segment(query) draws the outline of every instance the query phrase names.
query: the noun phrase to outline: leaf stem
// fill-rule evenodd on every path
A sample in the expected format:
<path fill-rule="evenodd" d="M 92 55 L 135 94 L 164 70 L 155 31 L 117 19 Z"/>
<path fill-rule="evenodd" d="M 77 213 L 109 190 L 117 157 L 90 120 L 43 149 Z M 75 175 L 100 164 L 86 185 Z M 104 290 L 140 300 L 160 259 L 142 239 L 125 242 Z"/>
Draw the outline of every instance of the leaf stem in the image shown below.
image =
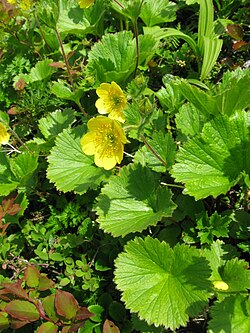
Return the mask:
<path fill-rule="evenodd" d="M 125 9 L 125 8 L 119 1 L 115 0 L 113 0 L 117 5 L 123 9 Z"/>
<path fill-rule="evenodd" d="M 179 188 L 184 189 L 185 187 L 181 185 L 171 184 L 163 182 L 162 182 L 159 184 L 166 186 Z"/>
<path fill-rule="evenodd" d="M 138 33 L 138 29 L 137 18 L 134 23 L 135 41 L 136 39 L 136 64 L 134 72 L 134 78 L 136 77 L 136 73 L 138 68 L 139 60 L 139 44 Z"/>
<path fill-rule="evenodd" d="M 145 137 L 143 136 L 145 135 L 141 135 L 141 137 L 144 143 L 147 147 L 155 156 L 166 168 L 168 167 L 167 164 L 161 157 L 152 147 L 147 141 Z"/>
<path fill-rule="evenodd" d="M 55 31 L 55 32 L 59 43 L 64 60 L 67 70 L 70 82 L 70 83 L 72 87 L 73 92 L 76 92 L 72 76 L 70 69 L 69 63 L 67 58 L 65 52 L 63 45 L 62 40 L 60 36 L 59 32 L 56 28 Z"/>

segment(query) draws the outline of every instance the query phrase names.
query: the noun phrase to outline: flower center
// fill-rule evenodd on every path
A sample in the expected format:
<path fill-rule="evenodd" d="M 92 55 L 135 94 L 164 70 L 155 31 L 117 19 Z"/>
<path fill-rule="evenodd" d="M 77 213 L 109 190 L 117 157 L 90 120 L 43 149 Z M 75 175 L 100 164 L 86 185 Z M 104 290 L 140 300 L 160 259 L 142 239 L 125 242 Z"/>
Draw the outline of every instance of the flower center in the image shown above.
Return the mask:
<path fill-rule="evenodd" d="M 115 134 L 113 129 L 111 125 L 103 125 L 100 129 L 96 134 L 96 138 L 95 139 L 96 145 L 98 152 L 105 156 L 106 157 L 112 157 L 117 149 L 119 141 L 117 135 Z"/>

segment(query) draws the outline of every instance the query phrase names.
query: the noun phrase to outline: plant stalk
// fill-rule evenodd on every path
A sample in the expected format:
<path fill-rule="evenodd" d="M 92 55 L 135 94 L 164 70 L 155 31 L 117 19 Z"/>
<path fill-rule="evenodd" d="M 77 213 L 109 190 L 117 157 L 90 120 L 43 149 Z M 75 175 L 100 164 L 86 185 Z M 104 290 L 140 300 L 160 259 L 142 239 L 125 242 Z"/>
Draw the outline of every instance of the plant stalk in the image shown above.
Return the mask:
<path fill-rule="evenodd" d="M 56 29 L 55 28 L 55 32 L 59 43 L 64 60 L 67 70 L 70 82 L 70 83 L 72 87 L 73 92 L 76 92 L 72 76 L 70 69 L 69 63 L 67 58 L 65 52 L 61 38 L 58 30 Z"/>
<path fill-rule="evenodd" d="M 141 137 L 144 143 L 147 147 L 154 155 L 166 168 L 168 167 L 167 164 L 159 155 L 151 146 L 147 141 L 145 137 L 142 134 Z"/>

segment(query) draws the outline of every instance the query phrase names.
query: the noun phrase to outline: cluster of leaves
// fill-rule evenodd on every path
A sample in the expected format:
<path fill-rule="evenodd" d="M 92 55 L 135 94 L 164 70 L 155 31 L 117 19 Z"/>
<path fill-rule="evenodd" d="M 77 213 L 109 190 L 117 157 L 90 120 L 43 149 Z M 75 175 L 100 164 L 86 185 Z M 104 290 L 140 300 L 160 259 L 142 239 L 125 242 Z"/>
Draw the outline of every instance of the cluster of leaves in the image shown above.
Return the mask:
<path fill-rule="evenodd" d="M 43 298 L 42 293 L 50 289 L 54 286 L 54 282 L 46 276 L 46 274 L 40 273 L 38 269 L 34 266 L 29 266 L 25 269 L 24 278 L 14 283 L 3 283 L 0 293 L 2 301 L 1 307 L 5 306 L 0 313 L 1 321 L 1 328 L 11 327 L 13 329 L 17 329 L 36 321 L 40 318 L 47 320 L 38 327 L 38 332 L 58 332 L 58 327 L 62 327 L 62 332 L 74 332 L 84 325 L 85 321 L 93 315 L 87 310 L 89 309 L 80 306 L 72 294 L 58 289 L 53 293 L 44 297 Z M 25 288 L 21 287 L 23 282 L 25 283 Z"/>
<path fill-rule="evenodd" d="M 248 332 L 250 311 L 249 234 L 250 144 L 250 71 L 247 61 L 249 46 L 248 33 L 241 28 L 249 25 L 247 21 L 248 0 L 242 2 L 202 0 L 171 1 L 165 0 L 98 0 L 92 1 L 40 0 L 33 2 L 0 0 L 0 7 L 0 130 L 0 263 L 0 330 L 38 333 L 69 332 L 89 333 L 172 332 L 180 330 L 215 333 Z M 88 131 L 89 120 L 98 115 L 96 108 L 97 92 L 101 84 L 115 82 L 124 92 L 123 128 L 127 138 L 122 162 L 110 171 L 96 166 L 94 157 L 84 154 L 80 140 Z M 228 66 L 224 56 L 231 61 Z"/>

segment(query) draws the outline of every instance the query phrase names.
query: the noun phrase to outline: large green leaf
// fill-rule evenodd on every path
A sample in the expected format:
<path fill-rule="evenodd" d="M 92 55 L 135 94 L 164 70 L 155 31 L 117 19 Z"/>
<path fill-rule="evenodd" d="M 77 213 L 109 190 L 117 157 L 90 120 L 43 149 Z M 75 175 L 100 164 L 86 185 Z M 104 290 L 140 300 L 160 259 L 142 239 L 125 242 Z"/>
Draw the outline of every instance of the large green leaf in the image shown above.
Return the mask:
<path fill-rule="evenodd" d="M 172 173 L 177 181 L 185 183 L 186 187 L 185 192 L 195 197 L 196 200 L 211 195 L 215 197 L 226 192 L 240 180 L 250 174 L 250 138 L 249 123 L 250 125 L 249 113 L 243 112 L 236 113 L 233 117 L 219 116 L 213 120 L 205 124 L 200 138 L 198 137 L 191 139 L 181 147 L 177 155 L 177 162 L 173 167 Z"/>
<path fill-rule="evenodd" d="M 51 182 L 54 182 L 59 190 L 66 192 L 71 191 L 78 193 L 84 193 L 89 188 L 94 188 L 111 173 L 95 166 L 93 161 L 93 157 L 85 155 L 82 151 L 80 140 L 85 131 L 83 127 L 74 130 L 66 129 L 58 135 L 55 146 L 52 148 L 50 156 L 48 158 L 49 165 L 47 171 L 47 175 Z"/>
<path fill-rule="evenodd" d="M 120 84 L 125 83 L 126 79 L 132 74 L 135 69 L 136 63 L 136 45 L 131 31 L 125 31 L 114 34 L 108 34 L 103 36 L 102 40 L 98 42 L 94 45 L 89 53 L 89 62 L 87 68 L 88 74 L 96 77 L 99 82 L 109 82 L 114 81 Z M 144 62 L 153 54 L 157 44 L 155 40 L 152 36 L 139 36 L 139 64 Z"/>
<path fill-rule="evenodd" d="M 212 318 L 209 322 L 209 328 L 208 332 L 211 333 L 240 333 L 238 332 L 250 333 L 250 324 L 249 320 L 250 316 L 250 300 L 249 296 L 237 295 L 225 298 L 222 302 L 218 302 L 213 305 L 210 313 Z"/>
<path fill-rule="evenodd" d="M 199 251 L 186 245 L 177 245 L 173 250 L 167 243 L 148 237 L 144 239 L 140 238 L 136 238 L 125 246 L 125 251 L 119 255 L 115 262 L 115 281 L 118 287 L 122 292 L 122 298 L 128 308 L 133 312 L 138 312 L 140 318 L 145 319 L 149 324 L 162 325 L 175 329 L 182 325 L 186 324 L 189 316 L 195 316 L 204 309 L 211 294 L 210 291 L 211 286 L 209 280 L 210 271 L 208 263 L 203 256 L 201 257 Z"/>
<path fill-rule="evenodd" d="M 105 2 L 102 0 L 96 0 L 94 6 L 88 10 L 79 8 L 75 0 L 59 0 L 59 15 L 56 27 L 59 31 L 63 38 L 69 34 L 73 34 L 79 36 L 83 36 L 89 33 L 97 33 L 98 25 L 103 18 L 103 16 L 105 9 Z"/>
<path fill-rule="evenodd" d="M 161 23 L 174 21 L 176 18 L 176 12 L 177 8 L 176 4 L 167 0 L 160 0 L 156 1 L 152 0 L 148 0 L 143 3 L 141 10 L 140 18 L 142 19 L 147 26 L 152 26 Z"/>
<path fill-rule="evenodd" d="M 45 117 L 40 119 L 38 125 L 39 128 L 41 132 L 46 139 L 53 137 L 57 135 L 70 125 L 72 124 L 75 118 L 74 116 L 75 112 L 73 109 L 68 108 L 62 111 L 61 110 L 57 110 L 51 113 Z"/>
<path fill-rule="evenodd" d="M 134 164 L 122 168 L 120 172 L 119 177 L 115 176 L 111 177 L 109 183 L 105 185 L 97 199 L 98 200 L 97 207 L 98 220 L 100 227 L 106 231 L 111 233 L 115 236 L 124 236 L 131 232 L 142 231 L 151 225 L 155 225 L 165 216 L 171 216 L 175 206 L 171 199 L 172 195 L 168 189 L 159 187 L 159 177 L 148 169 L 139 164 L 135 165 Z"/>

